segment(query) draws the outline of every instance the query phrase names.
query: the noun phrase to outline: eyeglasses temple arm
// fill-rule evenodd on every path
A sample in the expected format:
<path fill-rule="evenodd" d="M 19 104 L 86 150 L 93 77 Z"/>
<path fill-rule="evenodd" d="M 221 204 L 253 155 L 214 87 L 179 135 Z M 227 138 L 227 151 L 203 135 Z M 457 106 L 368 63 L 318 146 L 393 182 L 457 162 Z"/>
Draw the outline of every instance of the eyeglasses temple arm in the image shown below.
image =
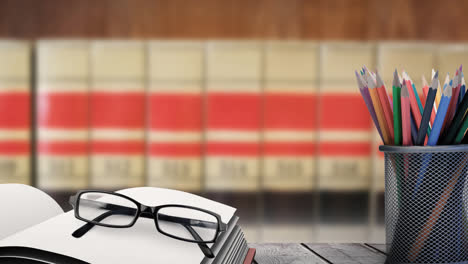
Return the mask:
<path fill-rule="evenodd" d="M 80 238 L 95 226 L 95 224 L 91 223 L 87 223 L 72 233 L 72 236 L 76 238 Z M 122 208 L 118 211 L 109 211 L 102 214 L 93 219 L 92 221 L 97 222 L 99 222 L 112 215 L 117 214 L 128 214 L 128 210 L 124 209 L 126 207 Z M 127 208 L 130 209 L 132 208 Z"/>
<path fill-rule="evenodd" d="M 208 247 L 206 243 L 201 242 L 197 242 L 198 245 L 201 250 L 207 258 L 214 258 L 214 254 L 212 250 Z M 203 240 L 199 235 L 192 227 L 188 225 L 182 224 L 190 233 L 195 240 L 199 241 L 203 241 Z"/>

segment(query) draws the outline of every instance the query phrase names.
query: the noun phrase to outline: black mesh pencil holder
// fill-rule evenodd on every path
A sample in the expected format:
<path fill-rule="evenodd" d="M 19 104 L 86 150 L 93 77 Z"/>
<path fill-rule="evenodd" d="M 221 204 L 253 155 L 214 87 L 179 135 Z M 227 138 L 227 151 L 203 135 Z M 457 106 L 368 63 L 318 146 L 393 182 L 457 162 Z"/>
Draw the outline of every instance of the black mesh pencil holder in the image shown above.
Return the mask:
<path fill-rule="evenodd" d="M 468 145 L 457 145 L 455 146 L 416 147 L 380 146 L 380 151 L 385 152 L 385 202 L 386 236 L 388 257 L 386 263 L 468 263 L 468 240 L 467 189 L 465 185 L 468 163 Z"/>

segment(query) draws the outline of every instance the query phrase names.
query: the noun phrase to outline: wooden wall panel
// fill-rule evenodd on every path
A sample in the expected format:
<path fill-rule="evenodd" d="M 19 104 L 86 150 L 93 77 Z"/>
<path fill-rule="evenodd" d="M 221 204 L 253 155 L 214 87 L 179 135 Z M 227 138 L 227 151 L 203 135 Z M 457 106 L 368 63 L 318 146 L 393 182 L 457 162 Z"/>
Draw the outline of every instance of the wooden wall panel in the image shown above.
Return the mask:
<path fill-rule="evenodd" d="M 35 38 L 56 37 L 81 38 L 185 38 L 206 39 L 210 38 L 277 39 L 338 39 L 361 40 L 426 40 L 459 41 L 468 40 L 468 27 L 464 27 L 465 18 L 464 14 L 468 7 L 468 1 L 454 0 L 447 3 L 437 0 L 290 0 L 105 0 L 0 0 L 0 37 Z"/>

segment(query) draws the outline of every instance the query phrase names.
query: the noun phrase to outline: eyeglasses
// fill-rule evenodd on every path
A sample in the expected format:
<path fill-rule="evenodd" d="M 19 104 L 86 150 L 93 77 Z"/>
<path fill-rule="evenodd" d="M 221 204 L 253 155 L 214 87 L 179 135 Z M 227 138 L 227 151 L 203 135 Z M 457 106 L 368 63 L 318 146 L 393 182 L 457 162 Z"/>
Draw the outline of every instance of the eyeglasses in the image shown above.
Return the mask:
<path fill-rule="evenodd" d="M 76 238 L 80 238 L 95 226 L 100 226 L 114 228 L 128 228 L 133 226 L 139 217 L 149 218 L 154 219 L 157 231 L 169 237 L 180 240 L 197 244 L 207 258 L 213 258 L 214 254 L 207 244 L 215 242 L 221 232 L 225 232 L 227 225 L 221 221 L 221 217 L 216 213 L 200 208 L 183 205 L 170 204 L 153 207 L 144 205 L 127 196 L 118 193 L 101 191 L 81 191 L 70 198 L 70 203 L 74 208 L 75 217 L 87 223 L 75 231 L 72 236 Z"/>

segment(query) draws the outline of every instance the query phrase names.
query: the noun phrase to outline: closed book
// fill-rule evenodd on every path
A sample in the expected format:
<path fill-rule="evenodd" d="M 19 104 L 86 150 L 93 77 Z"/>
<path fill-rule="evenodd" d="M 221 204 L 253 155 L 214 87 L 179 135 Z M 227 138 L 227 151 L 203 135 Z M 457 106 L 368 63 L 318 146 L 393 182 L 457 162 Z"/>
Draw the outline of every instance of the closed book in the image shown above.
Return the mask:
<path fill-rule="evenodd" d="M 401 76 L 403 70 L 408 73 L 421 96 L 422 94 L 422 75 L 425 75 L 427 81 L 430 83 L 431 77 L 431 72 L 432 68 L 435 68 L 436 49 L 435 45 L 422 43 L 414 43 L 386 42 L 378 45 L 377 52 L 377 67 L 387 89 L 387 92 L 391 93 L 393 78 L 393 74 L 396 68 L 400 76 Z M 452 71 L 456 69 L 458 65 L 454 65 Z"/>
<path fill-rule="evenodd" d="M 148 154 L 147 158 L 148 162 L 147 183 L 151 186 L 178 189 L 195 192 L 200 192 L 202 184 L 201 173 L 202 151 L 202 93 L 203 77 L 204 45 L 200 42 L 176 41 L 154 41 L 149 44 L 148 60 L 149 96 Z"/>
<path fill-rule="evenodd" d="M 264 100 L 264 122 L 263 145 L 264 149 L 263 182 L 263 189 L 277 191 L 311 191 L 314 185 L 315 167 L 316 135 L 318 79 L 319 47 L 317 43 L 299 42 L 268 42 L 265 48 L 265 77 Z"/>
<path fill-rule="evenodd" d="M 145 96 L 145 46 L 143 42 L 137 41 L 115 41 L 92 41 L 91 46 L 91 87 L 90 102 L 91 144 L 90 148 L 91 158 L 91 186 L 97 188 L 114 189 L 120 187 L 140 186 L 144 184 L 145 125 L 146 100 Z"/>
<path fill-rule="evenodd" d="M 208 43 L 207 49 L 206 74 L 206 102 L 205 106 L 206 120 L 205 150 L 206 154 L 205 175 L 205 186 L 208 191 L 257 191 L 260 183 L 259 172 L 260 148 L 261 102 L 261 45 L 257 42 L 236 42 L 222 41 Z"/>
<path fill-rule="evenodd" d="M 319 189 L 325 191 L 361 191 L 366 190 L 370 187 L 371 159 L 371 146 L 372 142 L 371 133 L 371 120 L 364 102 L 356 86 L 356 81 L 353 72 L 365 65 L 370 69 L 374 69 L 375 53 L 374 44 L 346 42 L 328 42 L 321 45 L 321 63 L 319 115 L 319 146 L 318 150 L 319 160 Z"/>
<path fill-rule="evenodd" d="M 37 43 L 36 54 L 37 76 L 36 80 L 37 94 L 36 114 L 37 118 L 37 183 L 40 188 L 51 190 L 70 190 L 87 188 L 88 182 L 89 106 L 89 47 L 87 41 L 42 40 Z"/>
<path fill-rule="evenodd" d="M 29 43 L 21 41 L 5 40 L 0 40 L 0 111 L 3 115 L 0 115 L 0 183 L 16 183 L 31 184 L 30 154 L 31 136 L 30 107 L 31 103 L 30 70 L 31 52 Z"/>

